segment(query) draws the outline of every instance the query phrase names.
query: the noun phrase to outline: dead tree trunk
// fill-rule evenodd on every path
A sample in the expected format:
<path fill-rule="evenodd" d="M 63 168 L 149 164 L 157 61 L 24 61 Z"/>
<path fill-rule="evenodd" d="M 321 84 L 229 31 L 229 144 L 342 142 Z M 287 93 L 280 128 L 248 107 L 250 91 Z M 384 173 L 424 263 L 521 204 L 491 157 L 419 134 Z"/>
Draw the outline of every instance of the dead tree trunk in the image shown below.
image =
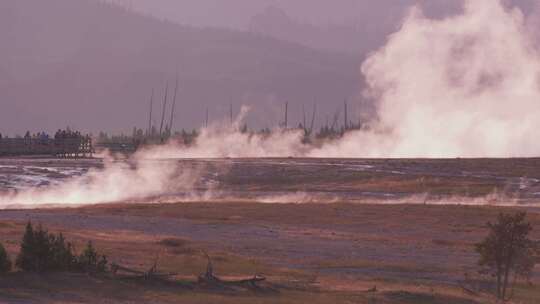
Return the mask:
<path fill-rule="evenodd" d="M 288 102 L 286 102 L 285 105 L 285 114 L 284 129 L 287 129 L 288 127 Z"/>
<path fill-rule="evenodd" d="M 168 86 L 168 82 L 166 85 L 166 86 L 164 98 L 162 113 L 161 120 L 160 128 L 160 132 L 159 132 L 161 140 L 163 140 L 162 135 L 163 127 L 165 116 L 166 109 L 167 103 Z"/>
<path fill-rule="evenodd" d="M 176 81 L 174 93 L 173 101 L 172 105 L 170 118 L 169 125 L 169 130 L 172 134 L 174 118 L 175 112 L 176 100 L 177 96 L 178 84 L 178 74 L 176 77 Z"/>
<path fill-rule="evenodd" d="M 150 105 L 149 118 L 148 125 L 147 136 L 151 136 L 152 128 L 152 124 L 153 106 L 153 100 L 154 90 L 152 87 L 152 91 L 150 101 Z"/>

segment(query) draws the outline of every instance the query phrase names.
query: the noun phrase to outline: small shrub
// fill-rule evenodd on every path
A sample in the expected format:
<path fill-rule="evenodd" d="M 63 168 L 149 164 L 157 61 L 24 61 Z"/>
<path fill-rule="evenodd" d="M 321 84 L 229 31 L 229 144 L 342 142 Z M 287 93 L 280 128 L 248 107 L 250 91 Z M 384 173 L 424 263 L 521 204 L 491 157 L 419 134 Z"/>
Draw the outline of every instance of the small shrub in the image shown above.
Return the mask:
<path fill-rule="evenodd" d="M 163 246 L 170 247 L 183 247 L 187 245 L 188 241 L 184 240 L 185 239 L 173 238 L 165 238 L 161 240 L 157 243 Z"/>
<path fill-rule="evenodd" d="M 68 271 L 73 269 L 75 258 L 72 246 L 70 242 L 66 242 L 61 232 L 59 235 L 49 234 L 49 248 L 50 252 L 49 256 L 50 260 L 50 269 L 56 271 Z"/>
<path fill-rule="evenodd" d="M 10 271 L 12 266 L 11 260 L 10 260 L 4 247 L 1 243 L 0 246 L 0 273 L 5 273 Z"/>
<path fill-rule="evenodd" d="M 100 256 L 93 246 L 91 241 L 89 241 L 85 249 L 78 258 L 77 263 L 80 270 L 87 272 L 96 272 L 101 273 L 106 271 L 106 267 L 108 263 L 107 259 L 105 255 Z"/>

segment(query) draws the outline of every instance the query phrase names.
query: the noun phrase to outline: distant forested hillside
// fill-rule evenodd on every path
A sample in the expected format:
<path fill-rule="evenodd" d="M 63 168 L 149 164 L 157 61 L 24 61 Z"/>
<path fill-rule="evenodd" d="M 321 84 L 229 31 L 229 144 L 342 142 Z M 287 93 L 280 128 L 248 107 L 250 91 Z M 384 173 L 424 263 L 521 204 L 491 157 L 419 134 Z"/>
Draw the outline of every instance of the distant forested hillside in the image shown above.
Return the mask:
<path fill-rule="evenodd" d="M 0 132 L 20 132 L 24 129 L 37 130 L 51 130 L 68 125 L 90 131 L 105 130 L 115 131 L 130 130 L 133 126 L 146 127 L 150 90 L 155 89 L 155 120 L 159 120 L 157 106 L 161 104 L 166 81 L 169 81 L 169 97 L 174 89 L 175 74 L 179 79 L 177 128 L 200 126 L 205 110 L 209 106 L 211 117 L 226 117 L 231 101 L 237 109 L 242 103 L 255 106 L 251 121 L 254 126 L 274 125 L 281 116 L 280 107 L 285 100 L 290 101 L 292 119 L 300 117 L 302 103 L 310 107 L 315 99 L 319 104 L 320 121 L 324 119 L 323 113 L 333 115 L 345 97 L 357 96 L 361 82 L 359 68 L 362 58 L 315 50 L 295 44 L 253 34 L 214 29 L 202 29 L 183 26 L 136 14 L 122 8 L 89 0 L 1 0 L 0 5 Z"/>

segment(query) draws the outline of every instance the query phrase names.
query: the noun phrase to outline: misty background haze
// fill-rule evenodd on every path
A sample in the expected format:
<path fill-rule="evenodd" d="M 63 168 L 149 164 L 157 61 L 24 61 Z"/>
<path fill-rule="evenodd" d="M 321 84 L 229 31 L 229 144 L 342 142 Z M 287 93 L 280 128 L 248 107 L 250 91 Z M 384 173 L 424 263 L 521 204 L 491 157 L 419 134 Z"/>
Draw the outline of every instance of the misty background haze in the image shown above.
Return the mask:
<path fill-rule="evenodd" d="M 171 0 L 116 0 L 112 1 L 88 0 L 2 0 L 0 4 L 0 101 L 0 131 L 10 135 L 21 134 L 25 131 L 51 131 L 67 126 L 95 133 L 101 130 L 112 132 L 129 132 L 134 126 L 146 128 L 151 90 L 155 90 L 155 113 L 159 112 L 167 82 L 171 93 L 177 74 L 179 83 L 175 129 L 200 127 L 208 107 L 211 119 L 227 118 L 231 102 L 236 113 L 243 104 L 253 106 L 246 121 L 251 128 L 273 127 L 283 120 L 283 103 L 289 101 L 291 126 L 300 123 L 302 104 L 309 110 L 315 102 L 318 106 L 316 125 L 320 125 L 340 111 L 345 98 L 351 101 L 354 120 L 373 115 L 371 100 L 361 97 L 365 82 L 359 68 L 367 55 L 383 46 L 389 34 L 397 31 L 411 6 L 419 2 L 428 17 L 443 18 L 461 12 L 462 1 L 422 0 L 344 0 L 336 1 L 314 0 L 201 0 L 193 1 Z M 519 6 L 533 23 L 537 5 L 535 0 L 513 0 L 506 3 Z M 154 123 L 160 119 L 156 113 Z"/>

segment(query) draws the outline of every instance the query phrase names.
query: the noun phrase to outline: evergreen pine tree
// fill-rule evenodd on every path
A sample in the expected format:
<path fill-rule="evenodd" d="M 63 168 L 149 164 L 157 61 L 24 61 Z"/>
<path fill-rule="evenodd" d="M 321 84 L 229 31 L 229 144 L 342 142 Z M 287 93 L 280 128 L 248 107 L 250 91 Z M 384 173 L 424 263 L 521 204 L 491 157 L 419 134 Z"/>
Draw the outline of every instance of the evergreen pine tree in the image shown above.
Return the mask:
<path fill-rule="evenodd" d="M 75 258 L 72 252 L 72 247 L 71 243 L 65 241 L 65 239 L 62 233 L 57 236 L 53 235 L 50 236 L 50 245 L 51 263 L 50 268 L 56 270 L 63 271 L 67 271 L 73 268 Z"/>
<path fill-rule="evenodd" d="M 508 286 L 512 272 L 523 275 L 531 271 L 534 267 L 534 253 L 537 249 L 536 243 L 529 239 L 529 234 L 532 229 L 531 224 L 526 221 L 526 212 L 521 212 L 514 214 L 499 214 L 497 223 L 488 223 L 489 233 L 487 237 L 481 242 L 476 245 L 476 250 L 480 255 L 479 264 L 486 267 L 496 277 L 497 283 L 497 297 L 502 300 L 506 300 Z"/>
<path fill-rule="evenodd" d="M 33 227 L 30 221 L 26 225 L 25 231 L 21 245 L 20 251 L 16 259 L 16 266 L 23 270 L 30 271 L 36 271 L 36 266 L 34 262 L 35 260 L 35 253 L 34 249 L 35 247 L 35 243 Z"/>
<path fill-rule="evenodd" d="M 88 271 L 89 271 L 95 268 L 97 264 L 98 258 L 97 252 L 96 251 L 93 246 L 91 241 L 89 241 L 85 249 L 79 258 L 79 263 L 83 270 Z"/>
<path fill-rule="evenodd" d="M 108 261 L 105 255 L 99 256 L 98 252 L 95 249 L 91 241 L 89 241 L 85 249 L 81 254 L 78 259 L 78 264 L 81 270 L 88 272 L 105 272 Z"/>
<path fill-rule="evenodd" d="M 12 266 L 11 260 L 10 260 L 4 247 L 1 243 L 0 246 L 0 273 L 5 273 L 10 271 Z"/>
<path fill-rule="evenodd" d="M 16 260 L 16 265 L 21 269 L 25 271 L 35 272 L 56 271 L 67 271 L 71 270 L 75 264 L 75 258 L 72 252 L 72 247 L 70 243 L 66 242 L 62 234 L 57 235 L 49 233 L 40 226 L 35 230 L 30 222 L 26 225 L 26 230 L 21 244 L 21 248 Z"/>
<path fill-rule="evenodd" d="M 35 268 L 29 271 L 41 272 L 48 271 L 54 268 L 54 262 L 51 258 L 50 237 L 47 231 L 43 229 L 43 228 L 40 224 L 34 232 L 34 249 L 33 247 L 34 254 L 33 256 Z"/>

